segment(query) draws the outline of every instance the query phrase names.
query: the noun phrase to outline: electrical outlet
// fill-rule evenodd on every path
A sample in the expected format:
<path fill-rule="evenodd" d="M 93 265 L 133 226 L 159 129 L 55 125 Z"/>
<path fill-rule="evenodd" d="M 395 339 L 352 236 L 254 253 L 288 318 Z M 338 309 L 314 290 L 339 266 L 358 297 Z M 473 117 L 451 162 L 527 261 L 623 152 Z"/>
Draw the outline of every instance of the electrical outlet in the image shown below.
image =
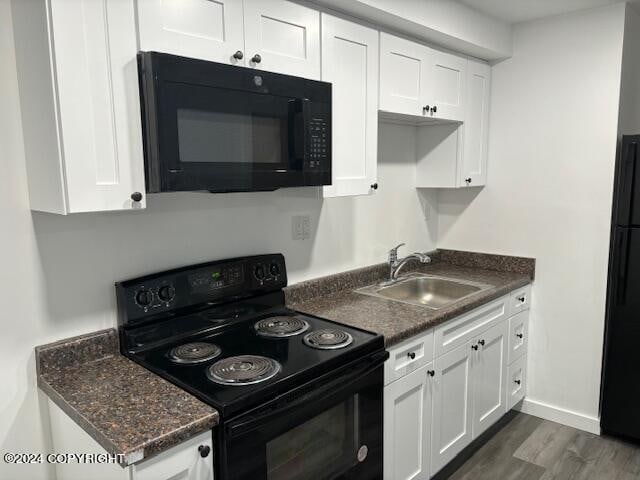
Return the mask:
<path fill-rule="evenodd" d="M 309 239 L 311 234 L 311 223 L 309 215 L 299 215 L 297 216 L 292 216 L 292 238 L 295 240 L 302 240 Z"/>

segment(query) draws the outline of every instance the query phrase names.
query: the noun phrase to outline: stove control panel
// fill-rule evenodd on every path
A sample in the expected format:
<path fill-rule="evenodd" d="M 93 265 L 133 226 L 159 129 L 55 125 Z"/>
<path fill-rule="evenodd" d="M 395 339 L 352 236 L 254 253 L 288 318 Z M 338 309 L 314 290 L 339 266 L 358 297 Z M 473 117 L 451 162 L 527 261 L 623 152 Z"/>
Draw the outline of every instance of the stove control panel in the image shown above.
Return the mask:
<path fill-rule="evenodd" d="M 242 284 L 244 280 L 244 270 L 241 264 L 234 264 L 230 265 L 224 265 L 206 268 L 188 276 L 188 283 L 192 293 L 197 294 L 201 294 Z"/>
<path fill-rule="evenodd" d="M 286 278 L 284 274 L 284 265 L 276 259 L 271 259 L 270 261 L 262 262 L 255 262 L 253 269 L 253 282 L 256 287 L 261 287 L 280 284 L 284 280 L 286 285 Z"/>
<path fill-rule="evenodd" d="M 170 314 L 174 310 L 187 308 L 210 302 L 221 302 L 249 297 L 279 290 L 286 286 L 287 281 L 284 257 L 278 253 L 212 262 L 185 267 L 117 283 L 116 288 L 119 321 L 121 325 L 146 321 L 153 317 Z"/>
<path fill-rule="evenodd" d="M 153 281 L 145 282 L 137 287 L 131 294 L 133 302 L 140 310 L 146 312 L 171 308 L 176 296 L 176 290 L 174 284 L 168 280 L 164 279 L 159 281 Z"/>

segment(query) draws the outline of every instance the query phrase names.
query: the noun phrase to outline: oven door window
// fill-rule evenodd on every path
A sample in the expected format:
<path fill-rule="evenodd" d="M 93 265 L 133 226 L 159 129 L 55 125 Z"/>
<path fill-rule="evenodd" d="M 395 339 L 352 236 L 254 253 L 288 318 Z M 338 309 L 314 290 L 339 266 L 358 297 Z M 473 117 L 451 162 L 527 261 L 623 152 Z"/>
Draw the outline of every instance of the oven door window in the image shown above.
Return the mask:
<path fill-rule="evenodd" d="M 235 90 L 175 83 L 164 83 L 159 97 L 165 100 L 160 104 L 162 124 L 159 131 L 159 141 L 165 174 L 179 186 L 188 185 L 191 189 L 201 181 L 203 189 L 213 186 L 217 188 L 226 186 L 215 184 L 218 179 L 224 178 L 231 188 L 251 188 L 260 186 L 254 184 L 255 176 L 267 173 L 275 175 L 299 174 L 303 167 L 304 155 L 304 100 Z"/>
<path fill-rule="evenodd" d="M 349 470 L 355 463 L 359 443 L 358 432 L 357 396 L 356 396 L 322 413 L 267 442 L 266 447 L 267 480 L 332 479 L 337 475 Z"/>

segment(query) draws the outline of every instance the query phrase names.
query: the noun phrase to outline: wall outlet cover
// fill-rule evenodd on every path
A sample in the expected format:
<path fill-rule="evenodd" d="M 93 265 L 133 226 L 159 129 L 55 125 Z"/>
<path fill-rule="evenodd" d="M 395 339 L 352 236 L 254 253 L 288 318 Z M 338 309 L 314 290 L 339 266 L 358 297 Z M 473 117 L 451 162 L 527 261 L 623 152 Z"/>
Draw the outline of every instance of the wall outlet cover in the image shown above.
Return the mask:
<path fill-rule="evenodd" d="M 292 216 L 292 240 L 302 240 L 309 239 L 311 235 L 311 223 L 309 215 L 299 215 L 295 216 Z"/>

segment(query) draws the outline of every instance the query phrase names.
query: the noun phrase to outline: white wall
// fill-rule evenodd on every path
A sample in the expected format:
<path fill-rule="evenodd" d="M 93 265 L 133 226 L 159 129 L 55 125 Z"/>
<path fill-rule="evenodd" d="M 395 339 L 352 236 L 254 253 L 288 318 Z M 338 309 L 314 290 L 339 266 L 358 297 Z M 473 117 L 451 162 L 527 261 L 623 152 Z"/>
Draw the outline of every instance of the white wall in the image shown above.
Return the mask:
<path fill-rule="evenodd" d="M 464 249 L 535 257 L 537 261 L 535 286 L 530 320 L 528 402 L 525 406 L 528 411 L 592 430 L 598 431 L 598 413 L 613 175 L 616 145 L 624 12 L 624 4 L 518 25 L 514 28 L 514 56 L 493 67 L 488 185 L 482 190 L 444 191 L 439 194 L 438 247 Z"/>
<path fill-rule="evenodd" d="M 290 278 L 294 282 L 328 273 L 384 261 L 389 247 L 407 241 L 407 249 L 429 250 L 435 247 L 435 229 L 427 227 L 414 186 L 415 128 L 383 125 L 380 132 L 379 191 L 373 196 L 320 200 L 314 188 L 251 194 L 177 194 L 150 196 L 147 211 L 119 213 L 82 214 L 66 217 L 29 212 L 9 5 L 7 0 L 0 0 L 0 90 L 2 97 L 0 112 L 0 138 L 3 185 L 0 189 L 0 221 L 3 227 L 0 237 L 0 289 L 3 301 L 0 330 L 0 452 L 46 452 L 47 441 L 45 412 L 40 411 L 36 386 L 33 347 L 53 340 L 116 325 L 113 281 L 189 263 L 240 255 L 269 252 L 283 252 L 287 260 Z M 50 472 L 46 466 L 12 467 L 0 461 L 0 479 L 46 478 Z M 312 240 L 291 241 L 291 214 L 311 214 L 313 227 Z"/>

